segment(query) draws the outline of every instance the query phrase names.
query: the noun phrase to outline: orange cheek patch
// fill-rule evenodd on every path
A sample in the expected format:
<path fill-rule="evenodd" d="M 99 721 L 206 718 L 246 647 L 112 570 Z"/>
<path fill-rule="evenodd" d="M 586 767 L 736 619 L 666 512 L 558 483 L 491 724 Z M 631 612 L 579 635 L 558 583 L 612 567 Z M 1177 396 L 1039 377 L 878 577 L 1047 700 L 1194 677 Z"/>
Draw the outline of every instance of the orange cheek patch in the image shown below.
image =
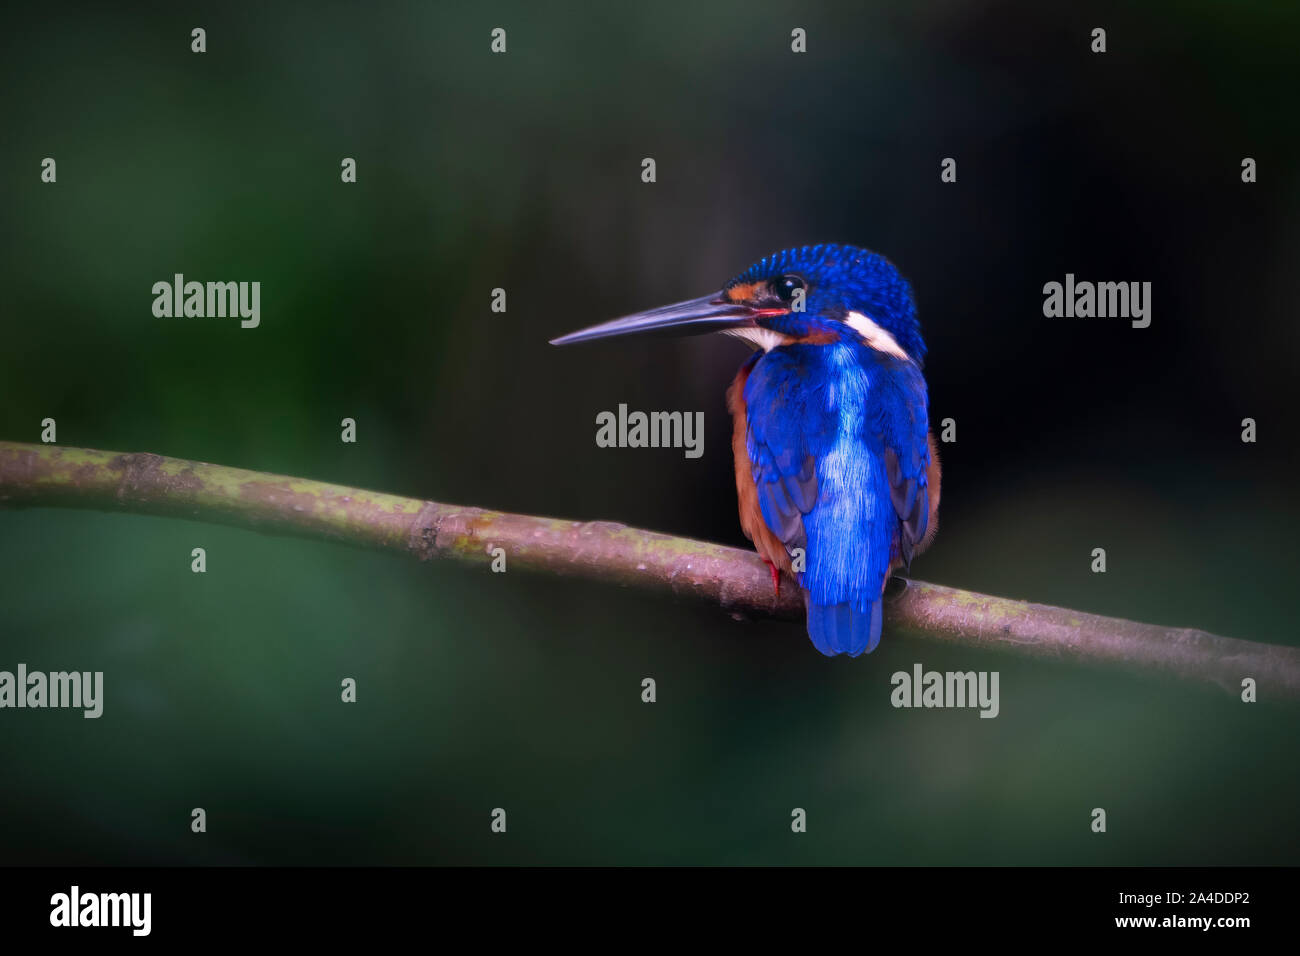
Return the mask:
<path fill-rule="evenodd" d="M 835 344 L 840 340 L 832 331 L 819 331 L 795 340 L 798 344 L 817 345 L 828 345 Z"/>
<path fill-rule="evenodd" d="M 761 290 L 763 285 L 761 282 L 738 284 L 726 290 L 726 295 L 729 300 L 734 303 L 748 302 L 754 300 Z"/>

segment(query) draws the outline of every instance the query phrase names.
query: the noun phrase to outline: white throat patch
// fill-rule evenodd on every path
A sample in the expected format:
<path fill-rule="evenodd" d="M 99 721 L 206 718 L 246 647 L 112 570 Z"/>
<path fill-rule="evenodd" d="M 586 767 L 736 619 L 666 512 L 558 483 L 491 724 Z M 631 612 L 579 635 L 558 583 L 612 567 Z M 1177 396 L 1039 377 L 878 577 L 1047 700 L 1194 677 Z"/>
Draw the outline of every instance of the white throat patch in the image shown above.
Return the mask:
<path fill-rule="evenodd" d="M 793 339 L 773 330 L 760 327 L 743 327 L 727 330 L 724 334 L 743 339 L 755 347 L 767 352 L 774 348 L 791 343 Z"/>

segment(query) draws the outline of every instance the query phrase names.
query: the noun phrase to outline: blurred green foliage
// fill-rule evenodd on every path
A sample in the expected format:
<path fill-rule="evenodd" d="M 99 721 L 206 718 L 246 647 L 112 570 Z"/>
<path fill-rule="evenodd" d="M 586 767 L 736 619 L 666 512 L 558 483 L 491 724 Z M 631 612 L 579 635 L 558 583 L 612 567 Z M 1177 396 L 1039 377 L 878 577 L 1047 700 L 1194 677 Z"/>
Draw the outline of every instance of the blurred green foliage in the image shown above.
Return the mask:
<path fill-rule="evenodd" d="M 1290 471 L 1297 355 L 1291 268 L 1298 250 L 1297 119 L 1281 93 L 1294 68 L 1295 5 L 1117 4 L 1083 15 L 1030 4 L 818 5 L 665 2 L 649 5 L 244 4 L 120 11 L 57 3 L 14 13 L 3 35 L 0 437 L 34 442 L 49 415 L 63 444 L 155 452 L 508 510 L 610 519 L 739 545 L 723 389 L 745 352 L 738 344 L 698 340 L 553 351 L 545 340 L 582 324 L 707 291 L 766 252 L 812 241 L 854 241 L 890 255 L 914 282 L 927 335 L 934 418 L 957 418 L 959 441 L 947 448 L 941 535 L 914 573 L 944 584 L 1294 645 L 1297 509 Z M 0 513 L 0 666 L 105 671 L 104 718 L 54 711 L 0 712 L 0 862 L 1188 864 L 1297 863 L 1296 707 L 1242 703 L 1215 690 L 888 639 L 869 659 L 825 661 L 794 624 L 752 622 L 591 585 L 435 566 L 183 521 L 46 510 Z M 1153 328 L 1043 320 L 1040 285 L 1065 274 L 1155 282 Z M 918 661 L 933 669 L 1000 669 L 1002 716 L 891 709 L 889 675 Z M 594 415 L 623 401 L 634 408 L 705 410 L 706 455 L 595 448 Z M 151 284 L 178 272 L 197 279 L 262 281 L 262 324 L 153 318 Z M 1260 183 L 1243 187 L 1236 173 L 1243 155 L 1260 160 Z M 1087 32 L 1107 25 L 1111 53 L 1089 55 Z M 958 157 L 959 184 L 939 184 L 939 158 Z M 793 25 L 808 29 L 809 54 L 788 53 Z M 358 704 L 338 703 L 342 676 L 358 678 Z M 509 836 L 489 834 L 489 812 L 508 809 Z M 1241 445 L 1238 422 L 1258 418 L 1260 443 Z M 508 54 L 488 53 L 493 26 L 508 28 Z M 359 444 L 337 441 L 342 417 L 358 420 Z M 208 809 L 209 834 L 188 832 L 194 806 Z M 639 183 L 641 157 L 657 158 L 659 182 Z M 1094 546 L 1110 554 L 1105 577 L 1087 571 Z M 808 834 L 788 832 L 794 806 L 809 810 Z M 342 157 L 358 159 L 358 183 L 338 182 Z M 208 53 L 188 52 L 194 25 L 208 29 Z M 58 184 L 38 182 L 44 156 L 57 158 Z M 192 547 L 208 549 L 207 574 L 189 572 Z M 1087 828 L 1095 806 L 1110 814 L 1105 837 Z M 644 676 L 658 680 L 658 703 L 639 702 Z M 509 290 L 507 314 L 488 311 L 496 286 Z"/>

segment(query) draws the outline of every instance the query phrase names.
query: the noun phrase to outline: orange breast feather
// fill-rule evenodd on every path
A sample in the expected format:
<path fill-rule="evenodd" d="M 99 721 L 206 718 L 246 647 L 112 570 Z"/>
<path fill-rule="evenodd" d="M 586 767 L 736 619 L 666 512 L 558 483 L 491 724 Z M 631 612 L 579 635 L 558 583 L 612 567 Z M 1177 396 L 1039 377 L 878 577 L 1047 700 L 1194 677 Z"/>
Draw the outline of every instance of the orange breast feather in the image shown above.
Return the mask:
<path fill-rule="evenodd" d="M 791 560 L 782 542 L 767 526 L 762 516 L 756 487 L 746 446 L 748 429 L 746 407 L 743 390 L 752 366 L 747 363 L 740 371 L 727 391 L 727 406 L 733 418 L 733 436 L 732 440 L 740 522 L 743 531 L 761 557 L 787 573 L 791 573 Z"/>

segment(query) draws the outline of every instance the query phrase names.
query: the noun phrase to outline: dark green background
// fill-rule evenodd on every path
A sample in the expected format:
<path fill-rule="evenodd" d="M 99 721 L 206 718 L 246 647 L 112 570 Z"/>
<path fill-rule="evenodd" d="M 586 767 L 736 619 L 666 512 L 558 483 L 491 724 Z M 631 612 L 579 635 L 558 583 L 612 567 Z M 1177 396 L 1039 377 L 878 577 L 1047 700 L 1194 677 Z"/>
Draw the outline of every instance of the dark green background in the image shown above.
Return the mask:
<path fill-rule="evenodd" d="M 1295 645 L 1298 508 L 1294 489 L 1300 181 L 1292 83 L 1300 18 L 1295 4 L 1122 3 L 1069 13 L 1032 3 L 818 4 L 690 1 L 646 4 L 223 4 L 202 8 L 41 5 L 10 11 L 1 30 L 0 438 L 38 442 L 41 418 L 57 418 L 59 443 L 194 458 L 472 505 L 632 524 L 740 545 L 722 391 L 746 352 L 737 342 L 701 339 L 552 350 L 548 337 L 616 315 L 710 291 L 764 253 L 814 241 L 854 242 L 889 255 L 914 283 L 927 337 L 933 418 L 956 418 L 959 441 L 946 447 L 941 535 L 912 571 L 924 580 L 1251 639 Z M 0 863 L 1298 863 L 1297 707 L 1160 681 L 889 638 L 870 658 L 824 660 L 794 623 L 751 622 L 604 587 L 396 559 L 184 521 L 39 509 L 0 513 L 0 668 L 104 670 L 107 703 L 99 721 L 65 711 L 0 711 Z M 1153 325 L 1044 319 L 1041 286 L 1069 271 L 1083 279 L 1153 281 Z M 890 708 L 890 673 L 925 667 L 1001 671 L 1002 716 Z M 595 448 L 595 413 L 618 406 L 706 411 L 706 454 Z M 177 272 L 199 280 L 261 280 L 263 323 L 153 318 L 151 285 Z M 1088 52 L 1091 27 L 1108 28 L 1110 53 Z M 339 703 L 341 677 L 359 680 L 359 703 Z M 341 157 L 358 159 L 359 183 L 339 183 Z M 808 54 L 789 53 L 791 27 L 808 29 Z M 508 29 L 509 53 L 489 54 L 492 27 Z M 509 835 L 492 836 L 488 813 L 508 809 Z M 942 157 L 958 158 L 958 184 L 939 183 Z M 1091 548 L 1108 549 L 1109 573 L 1089 573 Z M 1242 156 L 1259 160 L 1259 183 L 1240 183 Z M 191 27 L 208 29 L 208 53 L 189 53 Z M 359 443 L 339 443 L 342 417 L 358 419 Z M 209 833 L 189 833 L 193 806 L 207 808 Z M 807 835 L 789 833 L 794 806 L 809 811 Z M 58 184 L 39 183 L 43 157 L 58 160 Z M 495 286 L 508 289 L 509 313 L 488 311 Z M 643 156 L 657 158 L 658 183 L 639 182 Z M 1257 445 L 1238 438 L 1244 416 L 1259 420 Z M 644 676 L 658 680 L 659 703 L 639 702 Z M 1088 830 L 1095 806 L 1109 811 L 1108 834 Z M 207 548 L 208 573 L 189 572 L 194 546 Z"/>

